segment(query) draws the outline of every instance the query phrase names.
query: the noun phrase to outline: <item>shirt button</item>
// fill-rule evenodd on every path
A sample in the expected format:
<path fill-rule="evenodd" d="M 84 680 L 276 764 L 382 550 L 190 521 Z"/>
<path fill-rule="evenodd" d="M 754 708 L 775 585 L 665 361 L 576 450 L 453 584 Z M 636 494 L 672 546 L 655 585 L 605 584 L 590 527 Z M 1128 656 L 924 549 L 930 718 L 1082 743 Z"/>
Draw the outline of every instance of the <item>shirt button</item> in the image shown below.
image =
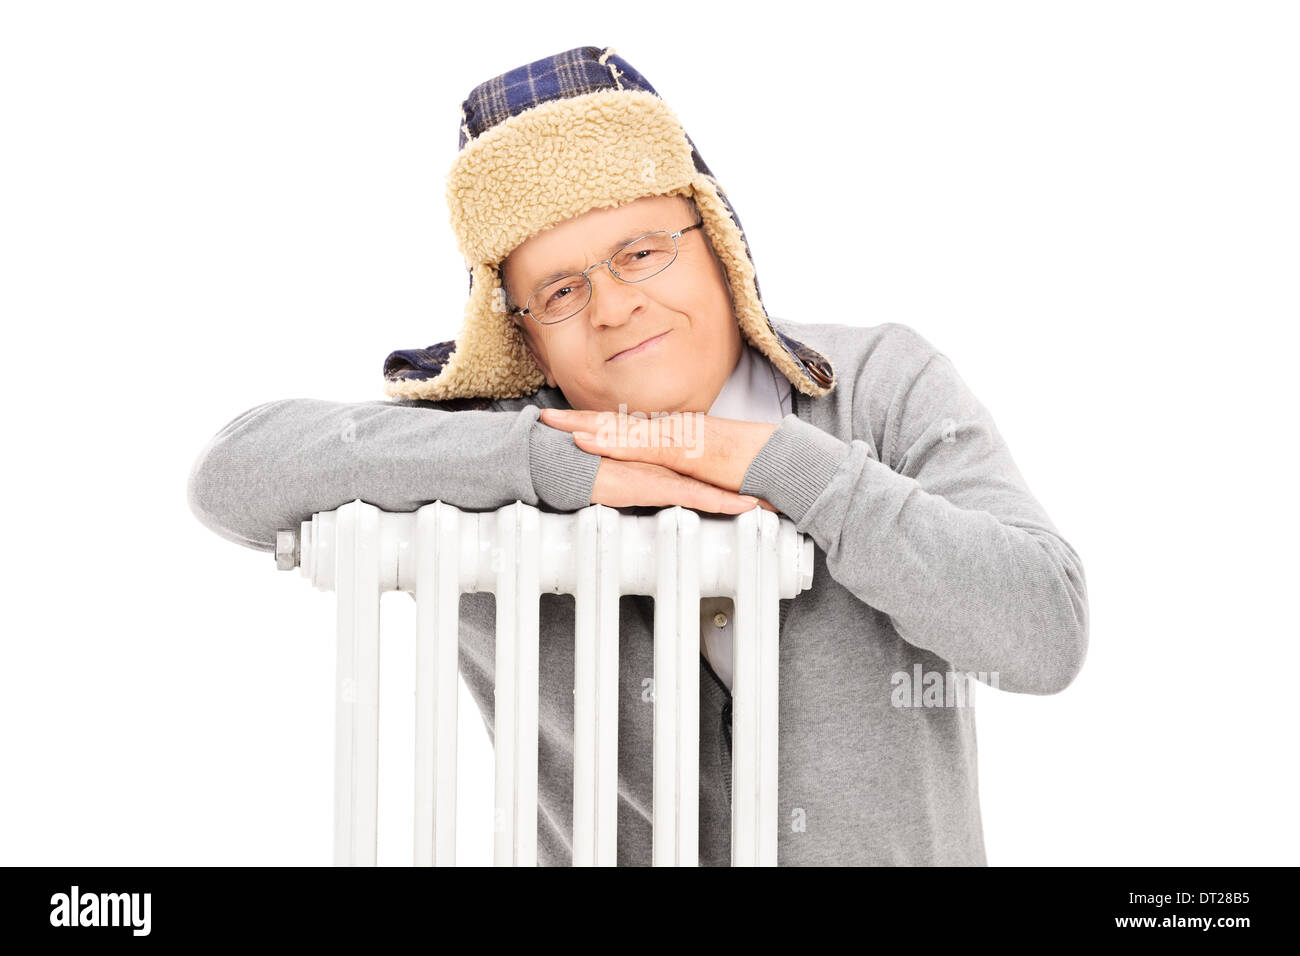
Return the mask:
<path fill-rule="evenodd" d="M 722 628 L 726 626 L 728 619 L 726 614 L 720 611 L 714 614 L 713 622 L 717 628 Z"/>

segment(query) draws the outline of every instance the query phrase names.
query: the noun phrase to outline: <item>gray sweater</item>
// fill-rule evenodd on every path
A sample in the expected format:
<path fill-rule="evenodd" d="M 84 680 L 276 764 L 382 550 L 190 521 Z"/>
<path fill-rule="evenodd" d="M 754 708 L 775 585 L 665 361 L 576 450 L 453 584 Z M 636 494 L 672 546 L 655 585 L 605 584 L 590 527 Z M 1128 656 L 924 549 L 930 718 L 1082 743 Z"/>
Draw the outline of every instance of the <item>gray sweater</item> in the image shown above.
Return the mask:
<path fill-rule="evenodd" d="M 780 865 L 985 865 L 971 677 L 1010 693 L 1053 694 L 1067 688 L 1084 663 L 1088 638 L 1087 589 L 1081 560 L 1028 489 L 988 411 L 969 390 L 949 359 L 911 328 L 894 322 L 867 328 L 772 321 L 827 356 L 837 371 L 837 388 L 819 400 L 795 391 L 793 407 L 752 463 L 740 491 L 768 499 L 816 543 L 813 588 L 781 603 L 778 856 Z M 272 551 L 275 531 L 359 497 L 387 511 L 410 511 L 437 498 L 467 510 L 493 509 L 517 500 L 548 510 L 571 511 L 588 505 L 598 459 L 537 419 L 541 407 L 569 407 L 560 391 L 545 386 L 530 396 L 496 402 L 491 410 L 449 411 L 442 403 L 415 401 L 340 403 L 309 399 L 278 400 L 250 409 L 220 430 L 193 464 L 188 490 L 191 510 L 212 531 L 248 547 Z M 569 865 L 571 858 L 574 599 L 568 594 L 541 596 L 538 856 L 541 865 Z M 653 701 L 642 690 L 653 673 L 653 599 L 625 595 L 620 608 L 619 865 L 650 864 Z M 700 683 L 700 863 L 727 866 L 730 852 L 730 694 L 701 656 Z M 493 733 L 494 597 L 476 592 L 462 596 L 461 673 Z"/>

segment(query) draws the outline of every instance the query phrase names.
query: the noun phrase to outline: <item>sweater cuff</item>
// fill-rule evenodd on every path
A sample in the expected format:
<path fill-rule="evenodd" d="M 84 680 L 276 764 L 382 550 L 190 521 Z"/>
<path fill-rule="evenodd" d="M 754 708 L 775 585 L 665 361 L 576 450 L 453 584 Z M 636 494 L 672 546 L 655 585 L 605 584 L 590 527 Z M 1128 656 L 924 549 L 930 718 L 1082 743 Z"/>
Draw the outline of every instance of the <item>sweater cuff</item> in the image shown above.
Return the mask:
<path fill-rule="evenodd" d="M 529 438 L 529 463 L 533 485 L 539 500 L 557 511 L 576 511 L 589 506 L 593 487 L 601 456 L 583 450 L 574 443 L 571 433 L 550 427 L 539 420 L 533 423 Z"/>
<path fill-rule="evenodd" d="M 789 413 L 782 420 L 747 469 L 738 493 L 765 499 L 798 524 L 831 481 L 851 452 L 850 444 Z"/>

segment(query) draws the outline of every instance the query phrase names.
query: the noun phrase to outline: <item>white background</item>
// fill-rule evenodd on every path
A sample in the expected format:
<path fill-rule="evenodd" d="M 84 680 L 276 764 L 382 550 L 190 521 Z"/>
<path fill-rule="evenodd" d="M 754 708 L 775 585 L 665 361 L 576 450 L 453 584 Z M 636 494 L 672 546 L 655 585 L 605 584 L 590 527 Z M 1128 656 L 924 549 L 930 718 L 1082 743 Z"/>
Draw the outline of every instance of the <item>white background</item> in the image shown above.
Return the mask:
<path fill-rule="evenodd" d="M 980 786 L 989 864 L 1296 864 L 1295 700 L 1296 382 L 1300 41 L 1294 6 L 1268 3 L 1023 3 L 566 5 L 224 2 L 218 3 L 9 3 L 0 8 L 0 281 L 6 409 L 0 864 L 329 864 L 332 838 L 333 596 L 202 527 L 185 505 L 186 472 L 208 438 L 243 410 L 276 398 L 382 399 L 381 364 L 388 352 L 454 337 L 468 282 L 448 224 L 442 180 L 455 155 L 460 102 L 476 83 L 532 60 L 580 45 L 614 46 L 674 108 L 734 203 L 748 234 L 769 311 L 801 322 L 909 323 L 949 356 L 994 416 L 1031 488 L 1084 560 L 1090 592 L 1091 648 L 1082 675 L 1061 695 L 978 694 Z M 386 596 L 380 862 L 409 865 L 411 600 Z M 490 782 L 462 777 L 463 862 L 489 860 Z M 468 701 L 461 737 L 489 768 L 483 724 Z"/>

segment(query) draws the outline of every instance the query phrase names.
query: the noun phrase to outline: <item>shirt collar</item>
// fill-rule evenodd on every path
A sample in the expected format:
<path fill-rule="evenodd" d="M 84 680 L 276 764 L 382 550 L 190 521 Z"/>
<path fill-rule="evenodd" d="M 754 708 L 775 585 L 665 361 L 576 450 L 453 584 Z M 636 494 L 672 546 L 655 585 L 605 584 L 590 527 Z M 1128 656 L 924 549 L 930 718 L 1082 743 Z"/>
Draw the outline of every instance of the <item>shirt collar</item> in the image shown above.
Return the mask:
<path fill-rule="evenodd" d="M 740 358 L 708 411 L 711 416 L 748 421 L 778 423 L 791 410 L 790 383 L 783 375 L 778 374 L 770 361 L 750 344 L 743 341 Z"/>

